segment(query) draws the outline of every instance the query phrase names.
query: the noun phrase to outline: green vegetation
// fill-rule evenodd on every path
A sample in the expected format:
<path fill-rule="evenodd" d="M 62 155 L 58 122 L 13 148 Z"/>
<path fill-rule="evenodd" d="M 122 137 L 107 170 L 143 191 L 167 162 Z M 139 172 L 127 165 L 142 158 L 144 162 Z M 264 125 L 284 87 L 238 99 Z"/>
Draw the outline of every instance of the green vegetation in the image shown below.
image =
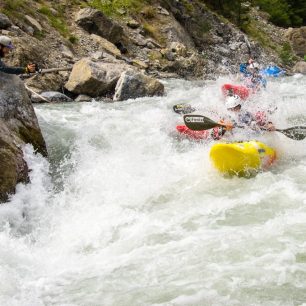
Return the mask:
<path fill-rule="evenodd" d="M 107 15 L 110 16 L 118 15 L 120 10 L 123 10 L 127 12 L 127 13 L 140 12 L 141 10 L 145 5 L 147 1 L 145 0 L 89 0 L 88 2 L 89 6 L 100 10 Z"/>
<path fill-rule="evenodd" d="M 201 0 L 201 2 L 203 2 L 207 4 L 211 9 L 222 15 L 226 18 L 230 20 L 232 22 L 236 24 L 241 28 L 243 28 L 249 21 L 248 17 L 247 15 L 249 11 L 250 5 L 249 1 L 241 0 L 217 0 L 219 1 L 213 0 Z"/>
<path fill-rule="evenodd" d="M 147 22 L 143 23 L 143 28 L 147 35 L 151 36 L 152 37 L 158 42 L 161 44 L 164 44 L 165 42 L 165 38 L 162 36 L 160 31 L 158 27 L 156 27 L 152 24 L 146 23 Z"/>
<path fill-rule="evenodd" d="M 306 55 L 304 55 L 304 61 L 306 61 Z"/>
<path fill-rule="evenodd" d="M 306 25 L 306 0 L 255 0 L 253 4 L 259 5 L 260 8 L 270 14 L 270 21 L 279 26 L 287 27 L 290 26 L 299 26 Z"/>
<path fill-rule="evenodd" d="M 283 64 L 287 65 L 291 65 L 295 59 L 291 46 L 289 43 L 285 43 L 282 47 L 281 51 L 280 52 L 280 57 L 283 63 Z"/>
<path fill-rule="evenodd" d="M 190 14 L 191 13 L 194 11 L 194 6 L 189 2 L 191 1 L 185 0 L 180 1 L 182 2 L 182 3 Z"/>
<path fill-rule="evenodd" d="M 58 16 L 54 16 L 49 7 L 45 6 L 42 6 L 38 11 L 42 14 L 44 14 L 48 19 L 50 23 L 62 36 L 67 37 L 69 33 L 69 31 L 63 17 L 62 12 L 59 11 L 59 15 Z"/>
<path fill-rule="evenodd" d="M 244 28 L 243 27 L 247 20 L 245 20 L 248 9 L 250 5 L 255 6 L 259 6 L 261 10 L 267 12 L 270 16 L 270 21 L 279 26 L 287 27 L 290 26 L 297 26 L 306 25 L 306 0 L 253 0 L 249 1 L 243 0 L 200 0 L 205 3 L 212 9 L 216 11 L 236 24 L 240 27 Z"/>
<path fill-rule="evenodd" d="M 260 25 L 254 20 L 251 20 L 250 22 L 243 27 L 244 32 L 246 33 L 252 38 L 256 41 L 258 41 L 262 47 L 272 49 L 278 51 L 276 52 L 280 52 L 278 44 L 274 43 L 267 34 L 263 31 L 259 31 L 258 29 L 260 29 Z"/>
<path fill-rule="evenodd" d="M 155 7 L 150 6 L 146 6 L 141 10 L 143 11 L 141 11 L 144 18 L 148 19 L 152 19 L 156 17 L 156 12 L 154 8 Z"/>
<path fill-rule="evenodd" d="M 73 44 L 79 43 L 77 42 L 79 41 L 78 37 L 74 36 L 76 35 L 71 35 L 68 40 Z"/>
<path fill-rule="evenodd" d="M 33 10 L 29 4 L 29 1 L 25 0 L 1 0 L 0 3 L 0 11 L 1 11 L 5 14 L 10 17 L 17 18 L 23 20 L 25 14 L 34 15 L 35 11 Z"/>

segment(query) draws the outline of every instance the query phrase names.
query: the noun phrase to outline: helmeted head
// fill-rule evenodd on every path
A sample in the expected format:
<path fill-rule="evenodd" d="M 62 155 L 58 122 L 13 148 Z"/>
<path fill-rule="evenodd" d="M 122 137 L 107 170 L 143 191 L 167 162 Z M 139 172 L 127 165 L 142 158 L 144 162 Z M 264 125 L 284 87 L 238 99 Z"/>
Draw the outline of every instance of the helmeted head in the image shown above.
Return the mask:
<path fill-rule="evenodd" d="M 10 38 L 6 36 L 0 36 L 0 45 L 4 47 L 7 47 L 9 49 L 13 49 L 14 47 Z"/>
<path fill-rule="evenodd" d="M 251 57 L 248 61 L 248 64 L 252 64 L 254 61 Z"/>
<path fill-rule="evenodd" d="M 259 69 L 259 64 L 255 62 L 252 62 L 249 66 L 248 68 L 253 71 L 258 71 Z"/>
<path fill-rule="evenodd" d="M 241 109 L 241 100 L 239 96 L 238 95 L 234 95 L 232 96 L 227 97 L 225 104 L 227 109 L 230 110 L 234 110 L 232 109 L 238 108 L 239 105 Z"/>
<path fill-rule="evenodd" d="M 5 57 L 10 51 L 10 50 L 14 48 L 12 42 L 10 38 L 6 36 L 0 36 L 0 57 Z"/>

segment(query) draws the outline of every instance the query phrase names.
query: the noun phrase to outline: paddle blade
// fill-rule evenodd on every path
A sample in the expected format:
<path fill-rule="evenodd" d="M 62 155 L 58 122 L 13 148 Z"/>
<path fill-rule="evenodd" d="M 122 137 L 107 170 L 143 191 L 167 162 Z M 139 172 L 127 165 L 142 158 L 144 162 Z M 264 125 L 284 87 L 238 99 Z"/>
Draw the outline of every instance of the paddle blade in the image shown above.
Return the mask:
<path fill-rule="evenodd" d="M 198 115 L 184 115 L 184 121 L 186 125 L 189 129 L 197 131 L 206 130 L 219 126 L 223 126 L 222 125 L 204 116 Z"/>
<path fill-rule="evenodd" d="M 187 104 L 176 104 L 178 105 L 174 105 L 173 108 L 174 112 L 180 114 L 188 114 L 194 112 L 195 110 L 191 105 Z"/>
<path fill-rule="evenodd" d="M 296 140 L 302 140 L 306 138 L 306 126 L 297 126 L 286 129 L 280 130 L 281 129 L 276 129 L 276 131 L 278 131 L 282 133 L 289 138 Z"/>

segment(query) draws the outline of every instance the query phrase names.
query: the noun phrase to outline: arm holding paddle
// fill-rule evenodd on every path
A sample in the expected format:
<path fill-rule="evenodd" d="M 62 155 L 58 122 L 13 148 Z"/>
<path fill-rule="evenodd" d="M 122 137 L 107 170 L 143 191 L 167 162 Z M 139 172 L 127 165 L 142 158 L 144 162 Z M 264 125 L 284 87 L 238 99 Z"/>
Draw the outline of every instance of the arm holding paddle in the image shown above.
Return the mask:
<path fill-rule="evenodd" d="M 207 117 L 199 115 L 184 115 L 184 121 L 186 125 L 189 129 L 199 131 L 211 129 L 215 127 L 226 127 L 226 125 L 221 123 L 218 123 L 214 121 Z M 302 140 L 306 138 L 306 126 L 296 126 L 291 128 L 283 129 L 279 129 L 275 128 L 275 131 L 279 132 L 283 134 L 287 137 L 294 140 Z M 234 126 L 237 128 L 246 128 L 243 126 Z M 262 130 L 267 130 L 266 128 L 262 128 Z M 270 130 L 272 130 L 272 126 L 270 126 Z"/>

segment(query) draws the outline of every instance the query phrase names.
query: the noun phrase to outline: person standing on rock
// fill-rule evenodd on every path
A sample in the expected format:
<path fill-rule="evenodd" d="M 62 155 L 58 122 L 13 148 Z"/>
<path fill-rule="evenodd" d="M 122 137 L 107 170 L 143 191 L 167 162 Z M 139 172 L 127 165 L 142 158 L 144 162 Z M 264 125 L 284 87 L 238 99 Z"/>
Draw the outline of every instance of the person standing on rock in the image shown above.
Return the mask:
<path fill-rule="evenodd" d="M 15 74 L 17 75 L 27 73 L 34 73 L 36 69 L 36 65 L 34 64 L 28 64 L 25 68 L 21 67 L 9 67 L 4 64 L 1 59 L 7 56 L 14 47 L 13 48 L 12 42 L 10 38 L 6 36 L 0 36 L 0 72 L 11 74 Z"/>

